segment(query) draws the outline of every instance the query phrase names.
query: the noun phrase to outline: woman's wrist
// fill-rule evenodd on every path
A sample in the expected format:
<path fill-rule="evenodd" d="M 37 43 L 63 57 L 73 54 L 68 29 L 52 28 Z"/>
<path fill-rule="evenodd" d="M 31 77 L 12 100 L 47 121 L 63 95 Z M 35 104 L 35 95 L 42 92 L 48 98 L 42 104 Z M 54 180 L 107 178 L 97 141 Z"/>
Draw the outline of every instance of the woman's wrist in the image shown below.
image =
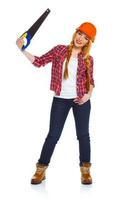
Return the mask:
<path fill-rule="evenodd" d="M 91 93 L 91 92 L 88 92 L 87 94 L 90 99 L 92 94 Z"/>

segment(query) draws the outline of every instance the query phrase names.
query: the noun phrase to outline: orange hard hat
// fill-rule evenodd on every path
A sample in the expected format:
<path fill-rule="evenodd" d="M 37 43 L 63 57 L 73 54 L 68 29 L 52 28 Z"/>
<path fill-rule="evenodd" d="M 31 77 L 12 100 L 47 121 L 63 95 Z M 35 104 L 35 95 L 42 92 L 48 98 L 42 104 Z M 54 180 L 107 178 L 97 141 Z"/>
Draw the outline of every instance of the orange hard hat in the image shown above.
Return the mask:
<path fill-rule="evenodd" d="M 91 38 L 92 42 L 94 42 L 96 34 L 96 28 L 93 24 L 89 22 L 84 22 L 86 23 L 82 23 L 78 28 L 75 29 L 81 31 L 87 35 L 87 38 L 88 36 L 90 40 Z"/>

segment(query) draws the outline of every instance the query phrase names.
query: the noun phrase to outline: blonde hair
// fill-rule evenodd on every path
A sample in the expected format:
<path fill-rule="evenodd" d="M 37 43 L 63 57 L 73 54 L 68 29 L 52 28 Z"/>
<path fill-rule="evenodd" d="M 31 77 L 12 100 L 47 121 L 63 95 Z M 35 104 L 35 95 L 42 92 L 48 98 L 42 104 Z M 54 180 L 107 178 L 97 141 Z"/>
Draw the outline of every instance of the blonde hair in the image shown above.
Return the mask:
<path fill-rule="evenodd" d="M 88 92 L 90 88 L 90 79 L 89 75 L 90 63 L 91 65 L 90 61 L 89 57 L 90 57 L 89 53 L 92 43 L 92 42 L 90 39 L 89 41 L 82 49 L 84 59 L 86 66 L 86 74 L 85 72 L 86 80 L 85 86 L 87 90 L 87 92 Z M 64 79 L 66 80 L 68 77 L 68 65 L 72 52 L 72 51 L 74 44 L 74 39 L 78 30 L 73 34 L 72 39 L 72 40 L 69 45 L 68 52 L 66 59 L 64 73 Z"/>

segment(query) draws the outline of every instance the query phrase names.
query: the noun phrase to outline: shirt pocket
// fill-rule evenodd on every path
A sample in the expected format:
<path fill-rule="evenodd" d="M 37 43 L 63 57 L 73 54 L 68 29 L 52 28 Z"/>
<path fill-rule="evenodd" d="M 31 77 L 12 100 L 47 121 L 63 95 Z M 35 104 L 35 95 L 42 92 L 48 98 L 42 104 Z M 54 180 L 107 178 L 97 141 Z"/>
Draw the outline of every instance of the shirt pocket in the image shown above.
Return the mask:
<path fill-rule="evenodd" d="M 57 64 L 61 62 L 61 57 L 60 56 L 56 56 L 55 59 L 55 63 L 57 63 Z"/>

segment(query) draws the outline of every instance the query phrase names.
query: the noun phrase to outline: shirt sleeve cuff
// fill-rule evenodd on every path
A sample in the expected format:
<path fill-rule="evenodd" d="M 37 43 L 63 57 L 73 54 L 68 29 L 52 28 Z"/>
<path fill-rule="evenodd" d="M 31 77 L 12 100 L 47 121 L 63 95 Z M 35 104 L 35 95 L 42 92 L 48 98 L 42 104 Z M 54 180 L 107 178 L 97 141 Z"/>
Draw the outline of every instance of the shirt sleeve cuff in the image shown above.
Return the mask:
<path fill-rule="evenodd" d="M 33 62 L 32 63 L 34 66 L 39 67 L 41 66 L 41 64 L 40 60 L 38 56 L 34 56 L 35 58 Z"/>

